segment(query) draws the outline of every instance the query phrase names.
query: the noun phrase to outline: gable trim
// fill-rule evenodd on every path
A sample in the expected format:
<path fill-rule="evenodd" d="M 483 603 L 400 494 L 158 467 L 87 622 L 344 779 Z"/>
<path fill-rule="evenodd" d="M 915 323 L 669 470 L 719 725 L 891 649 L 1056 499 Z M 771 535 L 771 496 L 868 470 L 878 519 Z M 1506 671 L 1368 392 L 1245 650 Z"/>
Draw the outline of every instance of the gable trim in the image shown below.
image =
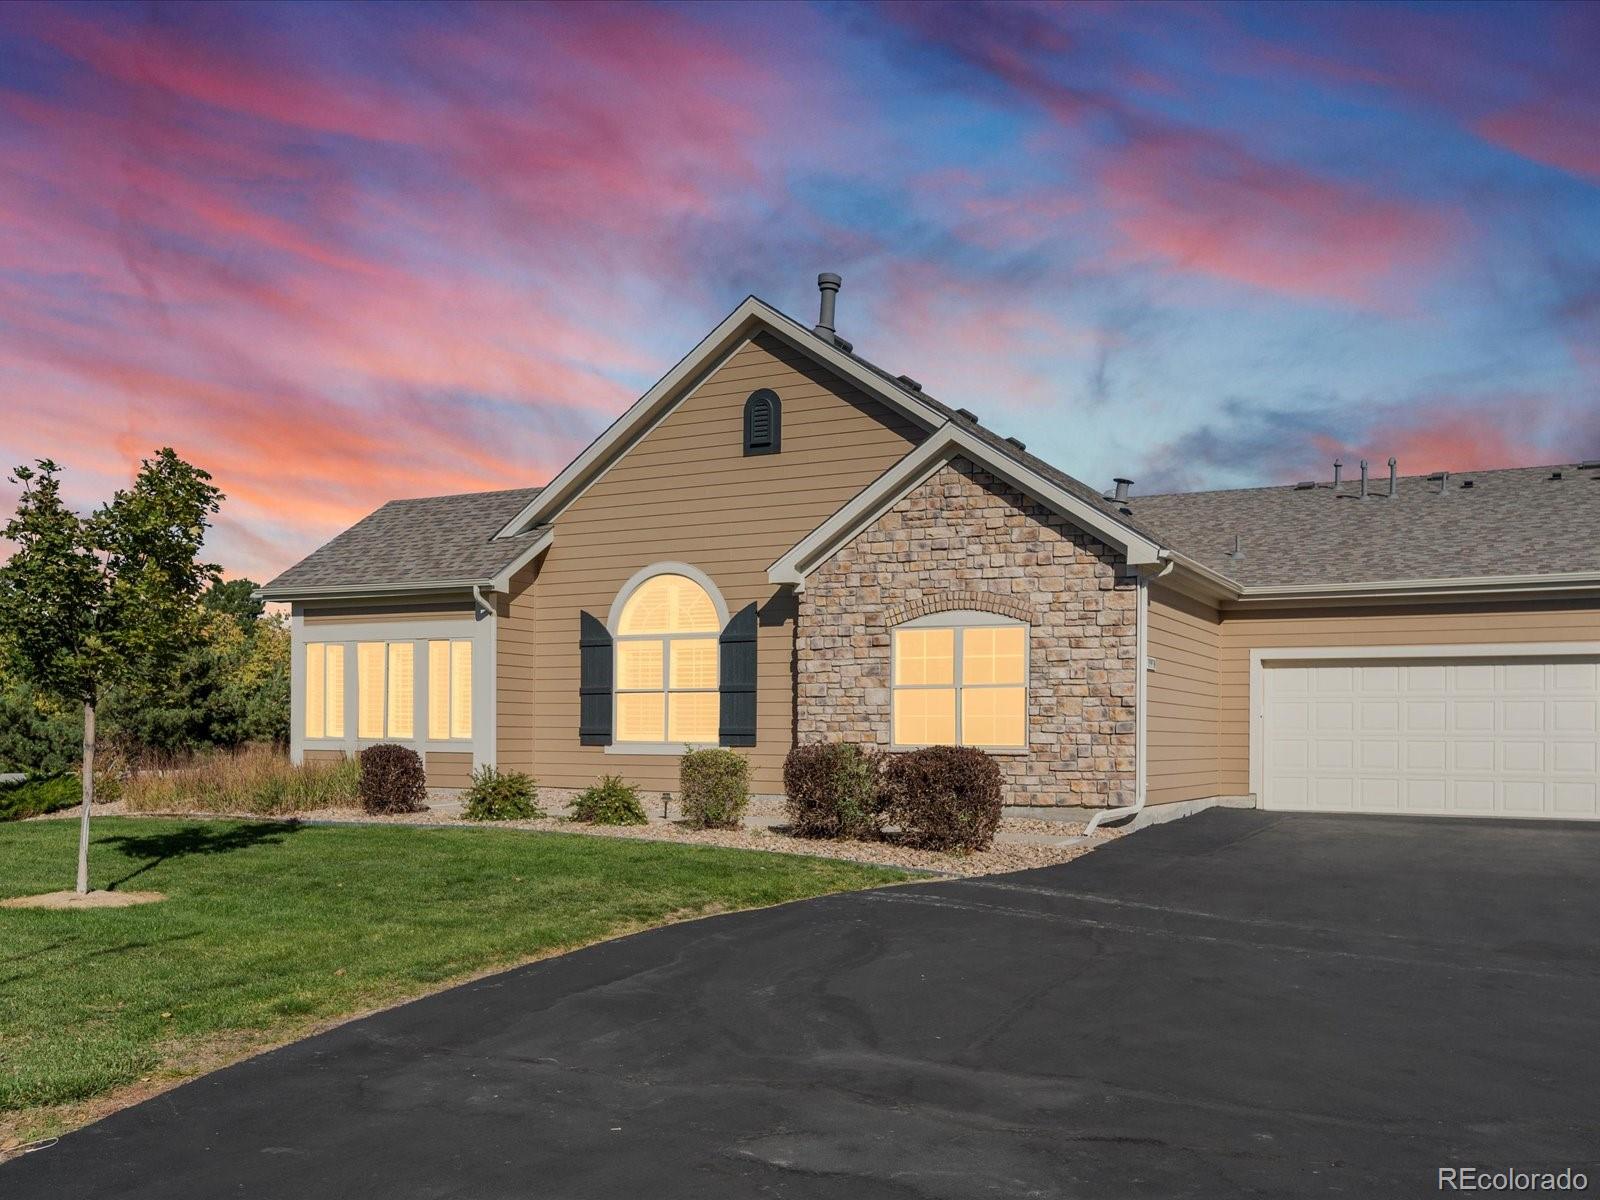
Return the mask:
<path fill-rule="evenodd" d="M 769 582 L 803 590 L 807 576 L 865 528 L 901 501 L 953 458 L 965 457 L 1114 548 L 1122 551 L 1131 566 L 1155 563 L 1168 556 L 1157 544 L 1022 464 L 1000 455 L 955 423 L 946 423 L 767 569 Z"/>
<path fill-rule="evenodd" d="M 763 329 L 929 431 L 944 423 L 944 416 L 908 393 L 902 392 L 767 303 L 751 295 L 570 463 L 495 535 L 500 538 L 511 537 L 554 519 L 658 422 L 690 396 L 701 383 L 758 331 Z"/>

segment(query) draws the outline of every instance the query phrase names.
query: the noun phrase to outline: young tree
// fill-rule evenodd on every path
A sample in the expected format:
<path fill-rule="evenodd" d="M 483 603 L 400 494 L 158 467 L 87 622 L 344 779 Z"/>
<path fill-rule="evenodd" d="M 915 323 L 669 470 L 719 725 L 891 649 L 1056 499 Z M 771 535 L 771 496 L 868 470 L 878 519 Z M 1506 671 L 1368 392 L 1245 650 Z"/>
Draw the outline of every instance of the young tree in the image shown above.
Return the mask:
<path fill-rule="evenodd" d="M 47 459 L 14 470 L 12 481 L 22 487 L 17 509 L 3 533 L 17 548 L 0 571 L 0 648 L 14 673 L 40 690 L 82 707 L 84 723 L 80 835 L 76 888 L 80 894 L 88 891 L 87 855 L 93 795 L 95 709 L 106 689 L 122 681 L 154 678 L 179 656 L 198 625 L 199 598 L 220 570 L 197 559 L 207 529 L 223 498 L 206 473 L 165 448 L 143 462 L 133 484 L 85 519 L 67 507 L 60 495 L 59 466 Z"/>

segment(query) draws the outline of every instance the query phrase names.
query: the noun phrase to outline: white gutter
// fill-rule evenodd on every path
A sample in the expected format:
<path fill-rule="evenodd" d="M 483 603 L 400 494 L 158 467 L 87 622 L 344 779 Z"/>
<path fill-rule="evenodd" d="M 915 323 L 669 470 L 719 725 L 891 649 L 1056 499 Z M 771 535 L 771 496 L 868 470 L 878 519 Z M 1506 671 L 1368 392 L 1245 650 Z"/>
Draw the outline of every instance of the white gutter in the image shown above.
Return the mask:
<path fill-rule="evenodd" d="M 493 581 L 485 579 L 447 579 L 399 583 L 347 585 L 314 585 L 303 587 L 262 587 L 251 594 L 254 598 L 277 601 L 380 597 L 404 594 L 467 590 L 477 586 L 493 588 Z"/>
<path fill-rule="evenodd" d="M 1128 817 L 1136 819 L 1145 806 L 1147 794 L 1147 705 L 1149 663 L 1148 620 L 1149 588 L 1151 582 L 1172 571 L 1174 563 L 1167 557 L 1159 570 L 1148 576 L 1141 571 L 1137 577 L 1136 662 L 1135 721 L 1135 800 L 1132 805 L 1102 810 L 1090 820 L 1085 830 L 1086 835 L 1093 834 L 1103 823 Z"/>
<path fill-rule="evenodd" d="M 1600 588 L 1600 572 L 1584 571 L 1553 574 L 1532 574 L 1497 576 L 1471 576 L 1373 581 L 1369 582 L 1271 586 L 1256 585 L 1237 588 L 1235 603 L 1265 603 L 1291 600 L 1366 599 L 1393 597 L 1419 598 L 1424 597 L 1539 592 L 1592 591 Z"/>

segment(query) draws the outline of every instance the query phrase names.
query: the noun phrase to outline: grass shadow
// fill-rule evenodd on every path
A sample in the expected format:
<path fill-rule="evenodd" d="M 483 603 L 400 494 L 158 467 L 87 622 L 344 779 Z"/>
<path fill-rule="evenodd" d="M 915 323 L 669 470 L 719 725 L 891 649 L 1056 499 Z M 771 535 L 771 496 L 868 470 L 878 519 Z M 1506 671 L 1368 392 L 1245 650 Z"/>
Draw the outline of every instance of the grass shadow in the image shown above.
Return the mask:
<path fill-rule="evenodd" d="M 279 845 L 285 837 L 304 828 L 298 821 L 283 823 L 252 823 L 222 828 L 209 825 L 190 825 L 160 834 L 110 835 L 97 838 L 95 843 L 111 846 L 131 857 L 149 859 L 142 865 L 107 885 L 107 890 L 113 890 L 165 862 L 189 856 L 233 853 L 263 845 Z"/>

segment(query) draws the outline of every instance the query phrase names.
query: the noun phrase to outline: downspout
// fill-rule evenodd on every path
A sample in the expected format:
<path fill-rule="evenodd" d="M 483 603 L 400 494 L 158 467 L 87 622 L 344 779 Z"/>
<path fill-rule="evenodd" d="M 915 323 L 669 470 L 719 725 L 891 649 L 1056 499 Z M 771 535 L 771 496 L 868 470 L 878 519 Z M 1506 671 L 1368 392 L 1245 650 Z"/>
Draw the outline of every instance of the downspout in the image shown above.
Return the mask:
<path fill-rule="evenodd" d="M 493 614 L 494 610 L 488 602 L 480 589 L 480 585 L 473 583 L 471 590 L 475 603 L 475 619 L 481 619 Z"/>
<path fill-rule="evenodd" d="M 1163 565 L 1153 576 L 1147 576 L 1141 571 L 1137 577 L 1136 629 L 1137 672 L 1135 694 L 1135 800 L 1132 805 L 1102 810 L 1091 819 L 1085 829 L 1085 835 L 1093 834 L 1103 823 L 1124 818 L 1137 818 L 1145 806 L 1147 791 L 1146 777 L 1148 666 L 1148 606 L 1149 586 L 1153 579 L 1159 579 L 1172 570 L 1175 563 L 1162 552 Z"/>

